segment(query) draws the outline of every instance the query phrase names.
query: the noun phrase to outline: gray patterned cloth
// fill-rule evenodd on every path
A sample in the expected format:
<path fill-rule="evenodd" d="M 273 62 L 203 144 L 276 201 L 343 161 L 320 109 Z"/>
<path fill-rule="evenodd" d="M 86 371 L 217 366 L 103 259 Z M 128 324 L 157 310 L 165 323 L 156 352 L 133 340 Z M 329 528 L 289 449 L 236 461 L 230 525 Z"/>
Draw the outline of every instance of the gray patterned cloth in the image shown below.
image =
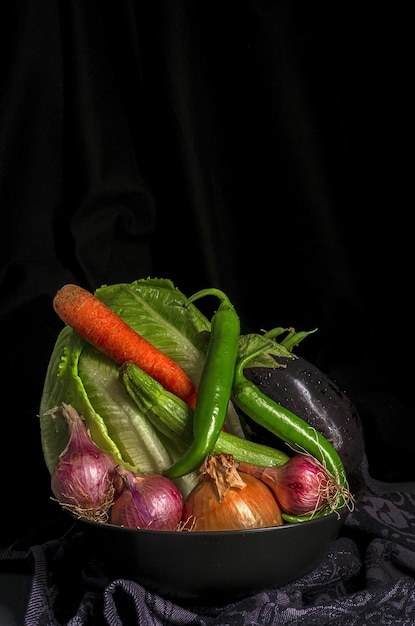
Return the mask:
<path fill-rule="evenodd" d="M 314 570 L 287 586 L 277 589 L 267 589 L 253 596 L 218 608 L 181 606 L 152 593 L 133 581 L 124 579 L 108 580 L 92 567 L 82 567 L 82 537 L 77 533 L 30 546 L 23 550 L 12 546 L 0 555 L 0 574 L 30 575 L 24 619 L 25 626 L 127 626 L 131 625 L 160 626 L 255 626 L 276 624 L 298 626 L 334 624 L 339 626 L 368 625 L 414 626 L 415 622 L 415 483 L 391 484 L 380 483 L 371 479 L 365 466 L 365 491 L 346 520 L 339 536 Z M 0 618 L 6 611 L 0 601 Z M 8 620 L 8 626 L 22 622 Z"/>

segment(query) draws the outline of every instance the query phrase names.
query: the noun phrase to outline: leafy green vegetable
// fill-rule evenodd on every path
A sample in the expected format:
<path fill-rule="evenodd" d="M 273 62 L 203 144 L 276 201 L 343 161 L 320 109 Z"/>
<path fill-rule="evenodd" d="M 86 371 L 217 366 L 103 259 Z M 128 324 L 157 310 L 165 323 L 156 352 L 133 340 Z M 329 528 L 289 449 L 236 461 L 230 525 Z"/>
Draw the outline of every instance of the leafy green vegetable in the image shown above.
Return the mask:
<path fill-rule="evenodd" d="M 88 344 L 70 328 L 65 326 L 58 336 L 49 362 L 40 404 L 40 419 L 42 448 L 47 467 L 51 473 L 68 439 L 66 425 L 54 416 L 49 411 L 63 402 L 70 404 L 84 416 L 94 441 L 122 464 L 142 473 L 160 471 L 173 462 L 171 454 L 151 424 L 138 410 L 118 379 L 118 366 Z M 96 291 L 96 295 L 137 331 L 181 365 L 196 384 L 203 366 L 205 345 L 199 338 L 199 333 L 210 330 L 210 323 L 195 306 L 183 307 L 186 297 L 169 280 L 144 279 L 128 284 L 119 284 L 102 287 Z"/>

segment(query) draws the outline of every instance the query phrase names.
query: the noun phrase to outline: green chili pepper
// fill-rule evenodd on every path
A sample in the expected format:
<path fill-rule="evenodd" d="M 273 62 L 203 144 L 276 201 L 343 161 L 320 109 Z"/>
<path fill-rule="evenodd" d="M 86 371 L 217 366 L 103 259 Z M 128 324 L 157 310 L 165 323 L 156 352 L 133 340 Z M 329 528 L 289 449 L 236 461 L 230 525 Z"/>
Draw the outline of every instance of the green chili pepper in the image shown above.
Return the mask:
<path fill-rule="evenodd" d="M 336 485 L 336 492 L 333 496 L 333 501 L 331 506 L 322 510 L 317 513 L 305 516 L 292 516 L 284 514 L 284 519 L 291 522 L 304 521 L 313 517 L 325 515 L 339 509 L 353 501 L 352 495 L 350 493 L 343 464 L 337 452 L 328 440 L 301 418 L 271 399 L 259 390 L 257 386 L 244 376 L 243 371 L 249 361 L 262 352 L 263 348 L 241 359 L 236 363 L 232 397 L 235 403 L 254 421 L 284 441 L 294 450 L 303 453 L 308 453 L 319 461 L 334 480 Z"/>
<path fill-rule="evenodd" d="M 210 335 L 205 362 L 201 376 L 193 419 L 193 441 L 185 453 L 179 460 L 164 471 L 165 475 L 170 478 L 177 478 L 191 472 L 200 467 L 205 458 L 212 450 L 223 427 L 231 394 L 240 333 L 240 321 L 233 306 L 225 294 L 217 288 L 200 290 L 186 301 L 185 306 L 202 296 L 211 295 L 219 297 L 221 301 L 220 306 L 212 318 Z"/>

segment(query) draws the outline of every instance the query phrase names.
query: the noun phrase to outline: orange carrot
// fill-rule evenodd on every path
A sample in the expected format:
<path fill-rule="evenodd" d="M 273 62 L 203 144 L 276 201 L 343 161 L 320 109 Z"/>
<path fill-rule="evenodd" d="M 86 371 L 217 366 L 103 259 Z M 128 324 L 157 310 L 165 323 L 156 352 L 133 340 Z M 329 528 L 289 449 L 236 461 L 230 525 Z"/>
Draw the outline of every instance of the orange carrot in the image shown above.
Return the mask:
<path fill-rule="evenodd" d="M 191 380 L 178 364 L 153 345 L 133 329 L 105 304 L 93 294 L 79 286 L 72 284 L 65 284 L 56 294 L 53 301 L 54 310 L 64 323 L 68 325 L 88 342 L 120 366 L 130 360 L 155 379 L 167 390 L 175 394 L 193 408 L 195 407 L 197 391 Z"/>

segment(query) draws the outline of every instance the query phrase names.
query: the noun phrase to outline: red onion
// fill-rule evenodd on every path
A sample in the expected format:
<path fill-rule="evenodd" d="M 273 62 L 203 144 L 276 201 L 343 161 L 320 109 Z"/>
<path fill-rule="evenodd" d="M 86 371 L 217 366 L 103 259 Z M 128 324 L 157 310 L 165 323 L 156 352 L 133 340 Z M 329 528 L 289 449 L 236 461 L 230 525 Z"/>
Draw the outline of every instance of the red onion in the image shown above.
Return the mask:
<path fill-rule="evenodd" d="M 218 455 L 207 457 L 202 468 L 200 480 L 187 497 L 183 509 L 182 530 L 199 531 L 234 530 L 278 526 L 283 524 L 280 508 L 271 490 L 260 480 L 248 474 L 239 473 L 232 455 L 223 453 Z"/>
<path fill-rule="evenodd" d="M 69 440 L 67 445 L 60 455 L 58 462 L 51 476 L 51 487 L 53 493 L 62 506 L 79 516 L 93 521 L 104 522 L 108 520 L 110 508 L 113 504 L 115 493 L 114 480 L 114 471 L 117 465 L 110 455 L 102 450 L 92 441 L 89 430 L 84 420 L 72 406 L 63 403 L 61 407 L 53 410 L 54 414 L 61 412 L 67 423 L 69 431 Z"/>
<path fill-rule="evenodd" d="M 111 524 L 138 529 L 163 530 L 178 530 L 182 515 L 183 497 L 176 484 L 163 475 L 151 474 L 141 476 L 120 467 L 117 470 L 124 480 L 124 488 L 113 504 L 111 511 Z"/>
<path fill-rule="evenodd" d="M 281 466 L 271 467 L 261 467 L 241 462 L 238 465 L 239 471 L 247 473 L 261 480 L 272 490 L 284 513 L 297 516 L 314 513 L 327 506 L 334 510 L 339 492 L 339 487 L 334 480 L 321 464 L 313 456 L 306 454 L 297 454 L 292 457 Z"/>

